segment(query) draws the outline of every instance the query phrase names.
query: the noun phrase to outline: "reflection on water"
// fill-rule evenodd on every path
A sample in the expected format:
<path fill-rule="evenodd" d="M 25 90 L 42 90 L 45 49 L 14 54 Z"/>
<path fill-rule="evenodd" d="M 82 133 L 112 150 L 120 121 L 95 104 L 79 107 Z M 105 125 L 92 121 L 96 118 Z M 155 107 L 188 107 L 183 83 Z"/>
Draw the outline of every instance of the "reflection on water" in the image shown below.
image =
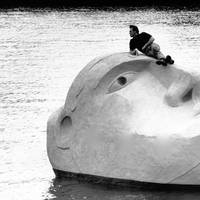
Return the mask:
<path fill-rule="evenodd" d="M 86 183 L 80 182 L 73 180 L 64 180 L 54 179 L 52 185 L 49 189 L 49 194 L 52 196 L 48 198 L 50 199 L 69 200 L 80 200 L 84 199 L 89 200 L 103 200 L 101 199 L 108 200 L 178 200 L 198 200 L 200 197 L 200 191 L 175 191 L 153 190 L 153 191 L 145 189 L 133 188 L 123 188 L 107 186 L 97 185 Z"/>
<path fill-rule="evenodd" d="M 184 199 L 195 199 L 197 193 L 171 193 L 161 192 L 129 191 L 94 186 L 73 181 L 52 181 L 54 175 L 47 157 L 46 148 L 46 122 L 51 113 L 64 103 L 67 91 L 77 73 L 94 57 L 117 52 L 128 51 L 129 36 L 128 24 L 138 24 L 141 30 L 151 33 L 162 48 L 163 53 L 172 55 L 176 62 L 181 68 L 198 73 L 200 72 L 200 20 L 200 11 L 139 9 L 98 10 L 86 9 L 72 10 L 62 10 L 4 11 L 0 11 L 0 27 L 1 31 L 0 38 L 0 96 L 1 100 L 0 111 L 0 199 L 9 199 L 31 200 L 48 198 L 65 199 L 168 199 L 177 198 Z"/>

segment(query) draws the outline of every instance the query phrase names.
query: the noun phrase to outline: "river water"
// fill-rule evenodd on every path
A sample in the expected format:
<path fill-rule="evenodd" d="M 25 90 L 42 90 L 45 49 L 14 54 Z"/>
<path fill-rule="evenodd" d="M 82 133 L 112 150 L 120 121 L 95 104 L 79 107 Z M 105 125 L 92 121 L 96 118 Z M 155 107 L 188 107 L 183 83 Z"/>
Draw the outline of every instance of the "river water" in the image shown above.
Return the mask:
<path fill-rule="evenodd" d="M 132 9 L 120 9 L 105 10 L 89 9 L 49 10 L 0 10 L 0 137 L 0 200 L 34 200 L 47 199 L 78 200 L 82 199 L 101 200 L 135 200 L 174 199 L 189 200 L 200 199 L 200 192 L 176 192 L 131 190 L 102 187 L 96 185 L 86 184 L 68 180 L 60 181 L 56 179 L 49 163 L 46 151 L 46 123 L 49 115 L 64 103 L 68 89 L 78 72 L 94 57 L 112 53 L 128 51 L 129 35 L 129 24 L 137 24 L 141 30 L 151 33 L 160 45 L 164 54 L 170 54 L 178 66 L 193 73 L 200 73 L 200 10 L 178 10 Z"/>

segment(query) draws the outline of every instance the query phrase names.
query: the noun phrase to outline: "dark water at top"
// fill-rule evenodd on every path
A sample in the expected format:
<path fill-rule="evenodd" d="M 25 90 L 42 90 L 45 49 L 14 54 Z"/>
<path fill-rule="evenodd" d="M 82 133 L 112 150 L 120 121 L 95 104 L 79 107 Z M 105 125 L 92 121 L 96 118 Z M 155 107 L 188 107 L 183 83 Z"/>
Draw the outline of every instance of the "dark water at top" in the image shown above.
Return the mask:
<path fill-rule="evenodd" d="M 46 148 L 46 122 L 50 114 L 63 104 L 69 87 L 77 74 L 89 61 L 95 57 L 110 53 L 128 51 L 129 35 L 128 25 L 137 23 L 141 30 L 151 33 L 160 45 L 164 54 L 171 54 L 180 68 L 196 73 L 200 73 L 200 11 L 174 10 L 159 11 L 153 9 L 131 10 L 127 11 L 123 9 L 108 11 L 85 9 L 80 10 L 28 11 L 18 11 L 0 12 L 0 100 L 0 196 L 1 200 L 13 200 L 68 199 L 72 200 L 87 199 L 126 200 L 135 199 L 140 200 L 171 199 L 191 200 L 200 199 L 200 192 L 188 192 L 144 191 L 136 189 L 127 190 L 118 188 L 109 188 L 95 185 L 80 183 L 76 181 L 63 181 L 55 180 L 53 171 L 47 157 Z"/>

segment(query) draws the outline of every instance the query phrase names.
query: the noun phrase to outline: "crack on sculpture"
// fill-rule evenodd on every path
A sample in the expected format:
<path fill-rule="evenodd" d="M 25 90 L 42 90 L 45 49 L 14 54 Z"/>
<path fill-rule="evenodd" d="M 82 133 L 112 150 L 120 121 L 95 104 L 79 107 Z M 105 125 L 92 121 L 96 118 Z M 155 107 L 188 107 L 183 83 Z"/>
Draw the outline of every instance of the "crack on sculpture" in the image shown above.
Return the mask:
<path fill-rule="evenodd" d="M 70 111 L 73 112 L 77 109 L 77 106 L 75 107 Z"/>
<path fill-rule="evenodd" d="M 98 63 L 105 59 L 106 58 L 103 58 L 99 60 L 92 65 L 88 70 L 89 71 L 93 69 Z"/>
<path fill-rule="evenodd" d="M 186 175 L 187 174 L 200 165 L 200 162 L 198 163 L 193 167 L 182 174 L 174 178 L 167 183 L 171 183 L 176 180 Z"/>
<path fill-rule="evenodd" d="M 83 86 L 76 95 L 76 98 L 78 98 L 83 90 L 85 86 Z"/>
<path fill-rule="evenodd" d="M 91 66 L 91 67 L 87 70 L 90 71 L 95 67 L 96 67 L 97 64 L 104 60 L 105 60 L 105 57 L 101 58 Z M 106 56 L 106 59 L 107 59 L 113 56 L 113 54 Z"/>

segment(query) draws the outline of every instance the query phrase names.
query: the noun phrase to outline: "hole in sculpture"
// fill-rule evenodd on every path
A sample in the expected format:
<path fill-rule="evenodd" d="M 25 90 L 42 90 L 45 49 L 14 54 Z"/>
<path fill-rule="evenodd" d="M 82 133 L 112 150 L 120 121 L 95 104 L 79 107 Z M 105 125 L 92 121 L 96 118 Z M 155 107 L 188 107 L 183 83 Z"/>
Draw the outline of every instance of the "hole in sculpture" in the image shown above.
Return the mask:
<path fill-rule="evenodd" d="M 60 131 L 56 138 L 57 147 L 63 150 L 68 150 L 70 149 L 69 144 L 69 134 L 71 133 L 72 127 L 72 122 L 71 117 L 67 116 L 65 116 L 62 120 L 60 124 Z"/>
<path fill-rule="evenodd" d="M 66 118 L 65 116 L 61 122 L 61 134 L 65 134 L 66 131 L 70 129 L 68 128 L 71 128 L 72 124 L 72 121 L 70 117 L 68 116 L 66 116 Z"/>
<path fill-rule="evenodd" d="M 122 76 L 118 78 L 117 81 L 121 86 L 125 85 L 127 83 L 127 79 L 124 77 Z"/>

